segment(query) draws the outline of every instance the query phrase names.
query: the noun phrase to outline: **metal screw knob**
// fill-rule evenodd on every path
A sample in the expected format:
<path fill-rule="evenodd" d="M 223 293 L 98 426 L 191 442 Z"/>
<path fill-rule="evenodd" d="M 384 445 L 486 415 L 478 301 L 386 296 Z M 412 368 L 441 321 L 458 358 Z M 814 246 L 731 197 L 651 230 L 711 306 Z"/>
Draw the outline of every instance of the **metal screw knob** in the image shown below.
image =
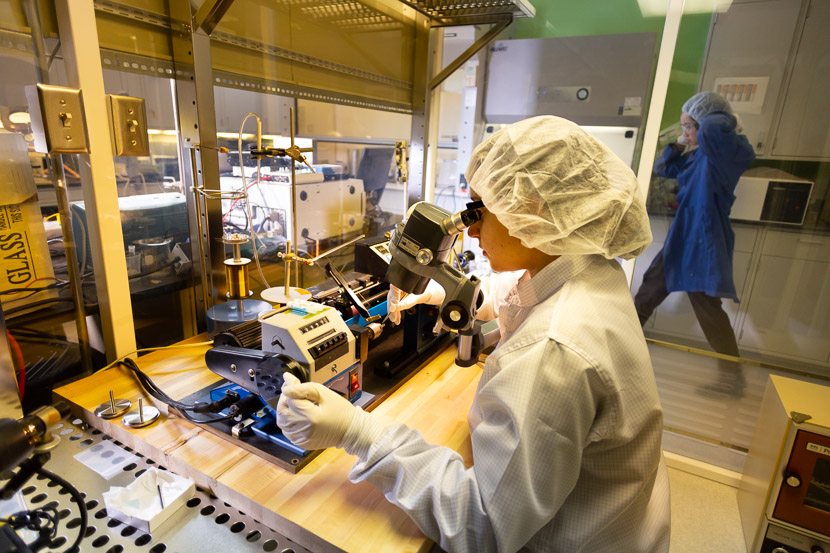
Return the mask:
<path fill-rule="evenodd" d="M 793 488 L 797 488 L 801 486 L 802 481 L 800 476 L 796 473 L 786 472 L 784 476 L 785 483 L 789 486 Z"/>

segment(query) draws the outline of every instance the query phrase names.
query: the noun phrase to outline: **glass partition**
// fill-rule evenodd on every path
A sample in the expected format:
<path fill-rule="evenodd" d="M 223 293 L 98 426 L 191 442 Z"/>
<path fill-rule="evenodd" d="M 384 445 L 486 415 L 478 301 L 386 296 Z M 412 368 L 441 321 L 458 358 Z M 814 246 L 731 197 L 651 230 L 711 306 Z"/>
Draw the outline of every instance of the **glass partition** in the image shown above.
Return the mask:
<path fill-rule="evenodd" d="M 308 288 L 330 278 L 323 267 L 330 261 L 339 271 L 351 270 L 354 248 L 343 244 L 387 231 L 394 220 L 379 204 L 395 195 L 392 156 L 396 140 L 410 140 L 415 54 L 414 12 L 394 2 L 343 5 L 281 2 L 235 2 L 210 34 L 210 60 L 213 75 L 218 145 L 229 150 L 219 154 L 221 191 L 229 198 L 222 200 L 222 235 L 234 233 L 251 237 L 241 248 L 242 255 L 253 260 L 249 271 L 252 297 L 287 285 Z M 261 146 L 273 150 L 264 158 L 250 155 L 250 150 L 257 147 L 256 118 L 261 128 Z M 305 160 L 284 155 L 292 145 L 301 149 Z M 293 254 L 307 261 L 285 265 L 285 257 Z M 314 264 L 306 263 L 337 247 L 338 251 Z M 240 162 L 239 132 L 243 132 Z M 225 255 L 233 255 L 229 246 Z"/>
<path fill-rule="evenodd" d="M 830 49 L 824 30 L 830 21 L 830 11 L 825 4 L 798 0 L 770 0 L 758 2 L 734 2 L 714 12 L 683 13 L 648 200 L 654 238 L 652 246 L 636 262 L 632 290 L 651 349 L 668 428 L 699 441 L 668 439 L 668 448 L 740 470 L 754 429 L 755 418 L 768 373 L 785 373 L 815 380 L 830 380 L 830 219 L 827 207 L 830 149 L 830 107 L 821 91 L 827 78 Z M 729 105 L 684 104 L 698 92 L 717 92 Z M 735 119 L 716 113 L 722 109 L 733 112 Z"/>
<path fill-rule="evenodd" d="M 53 177 L 58 162 L 62 167 L 69 200 L 81 199 L 81 186 L 77 156 L 66 155 L 50 160 L 49 155 L 35 152 L 33 132 L 25 88 L 39 83 L 65 86 L 66 80 L 56 28 L 54 8 L 51 3 L 24 3 L 8 2 L 0 10 L 0 62 L 4 82 L 0 90 L 0 176 L 3 195 L 0 205 L 0 275 L 0 300 L 13 351 L 17 381 L 25 413 L 51 400 L 51 384 L 81 374 L 85 371 L 74 313 L 73 290 L 77 291 L 86 311 L 91 330 L 90 362 L 101 364 L 103 357 L 103 345 L 94 330 L 98 306 L 93 277 L 84 262 L 86 249 L 79 221 L 62 218 L 59 213 L 57 191 Z M 66 224 L 75 229 L 76 246 L 67 246 L 62 228 Z M 77 278 L 70 278 L 69 249 L 78 261 Z"/>
<path fill-rule="evenodd" d="M 656 61 L 665 19 L 665 10 L 648 11 L 633 0 L 605 4 L 600 12 L 590 6 L 560 1 L 535 3 L 536 16 L 531 19 L 516 20 L 481 53 L 442 84 L 439 147 L 435 197 L 437 203 L 450 209 L 463 207 L 469 195 L 463 175 L 473 147 L 507 125 L 536 115 L 553 115 L 573 121 L 616 153 L 622 160 L 636 171 L 639 163 Z M 466 240 L 462 250 L 473 252 L 471 266 L 478 273 L 489 273 L 489 267 L 475 240 Z M 481 33 L 465 36 L 463 28 L 444 39 L 445 49 L 460 52 Z M 445 106 L 454 106 L 459 116 L 454 119 L 445 115 Z"/>

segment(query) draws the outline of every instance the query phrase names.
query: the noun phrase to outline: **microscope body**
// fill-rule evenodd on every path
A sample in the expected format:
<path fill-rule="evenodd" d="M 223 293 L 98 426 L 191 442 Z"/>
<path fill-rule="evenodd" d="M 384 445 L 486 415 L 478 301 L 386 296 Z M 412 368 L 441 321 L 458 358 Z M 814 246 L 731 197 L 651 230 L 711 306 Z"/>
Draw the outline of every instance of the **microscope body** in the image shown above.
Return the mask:
<path fill-rule="evenodd" d="M 457 366 L 470 366 L 476 363 L 481 350 L 499 341 L 498 322 L 483 323 L 476 320 L 476 313 L 483 300 L 480 281 L 476 276 L 467 277 L 447 262 L 450 252 L 458 233 L 479 219 L 474 207 L 453 215 L 439 207 L 421 201 L 413 207 L 408 217 L 397 226 L 391 237 L 389 245 L 391 260 L 386 276 L 389 283 L 408 293 L 420 294 L 424 292 L 430 279 L 436 281 L 445 290 L 445 298 L 440 308 L 442 324 L 459 334 Z"/>
<path fill-rule="evenodd" d="M 391 237 L 389 247 L 392 258 L 385 279 L 405 293 L 419 294 L 424 292 L 429 280 L 435 280 L 445 291 L 445 298 L 440 309 L 442 323 L 452 330 L 461 332 L 473 328 L 477 310 L 482 301 L 479 278 L 473 276 L 469 278 L 447 262 L 458 233 L 466 227 L 459 228 L 449 222 L 454 216 L 441 208 L 422 201 L 413 207 L 407 219 L 398 224 Z"/>

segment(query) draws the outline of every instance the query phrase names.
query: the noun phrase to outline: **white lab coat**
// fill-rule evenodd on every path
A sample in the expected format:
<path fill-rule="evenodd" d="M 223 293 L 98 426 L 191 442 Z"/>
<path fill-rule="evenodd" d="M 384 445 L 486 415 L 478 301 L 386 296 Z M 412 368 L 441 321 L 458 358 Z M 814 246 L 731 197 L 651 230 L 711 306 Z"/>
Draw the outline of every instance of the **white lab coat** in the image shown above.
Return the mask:
<path fill-rule="evenodd" d="M 669 544 L 669 499 L 668 480 L 661 450 L 662 415 L 648 352 L 623 272 L 615 261 L 596 256 L 568 256 L 555 260 L 532 279 L 523 279 L 500 307 L 501 342 L 487 360 L 469 416 L 474 465 L 468 469 L 455 451 L 425 443 L 418 432 L 401 425 L 388 426 L 370 446 L 351 453 L 360 455 L 349 476 L 353 482 L 370 481 L 384 492 L 388 500 L 405 510 L 424 532 L 448 551 L 463 552 L 565 551 L 570 552 L 666 552 Z"/>

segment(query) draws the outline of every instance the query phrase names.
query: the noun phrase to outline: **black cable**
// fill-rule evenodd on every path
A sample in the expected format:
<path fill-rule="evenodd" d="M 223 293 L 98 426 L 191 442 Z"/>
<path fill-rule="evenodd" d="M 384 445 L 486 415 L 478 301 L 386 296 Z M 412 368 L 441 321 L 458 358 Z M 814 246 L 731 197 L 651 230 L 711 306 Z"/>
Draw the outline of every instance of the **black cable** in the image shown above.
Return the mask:
<path fill-rule="evenodd" d="M 59 476 L 41 467 L 34 472 L 57 483 L 70 494 L 78 505 L 80 513 L 81 523 L 78 530 L 78 535 L 75 541 L 64 553 L 73 553 L 79 545 L 86 533 L 88 525 L 88 513 L 84 498 L 78 490 L 71 483 Z"/>
<path fill-rule="evenodd" d="M 14 308 L 4 310 L 4 315 L 8 317 L 17 313 L 23 311 L 37 307 L 54 303 L 66 302 L 70 302 L 74 301 L 70 298 L 52 298 L 38 301 Z"/>
<path fill-rule="evenodd" d="M 38 537 L 32 542 L 25 545 L 32 551 L 38 551 L 44 547 L 54 539 L 57 535 L 59 516 L 57 508 L 49 505 L 25 511 L 21 511 L 10 515 L 4 519 L 0 519 L 0 521 L 5 523 L 15 530 L 24 529 L 38 533 Z"/>
<path fill-rule="evenodd" d="M 68 347 L 78 344 L 65 340 L 57 340 L 44 337 L 27 335 L 22 335 L 14 336 L 17 341 L 26 343 L 41 344 L 57 347 Z M 10 331 L 13 335 L 17 333 L 10 329 Z"/>
<path fill-rule="evenodd" d="M 21 334 L 25 336 L 31 336 L 38 337 L 64 343 L 69 342 L 74 344 L 77 342 L 71 342 L 64 336 L 49 333 L 35 329 L 23 326 L 15 327 L 7 324 L 8 330 L 14 334 Z"/>
<path fill-rule="evenodd" d="M 186 404 L 173 399 L 157 386 L 150 377 L 139 368 L 133 359 L 128 358 L 119 361 L 120 364 L 131 370 L 141 385 L 151 396 L 173 408 L 178 412 L 186 419 L 191 422 L 202 424 L 207 424 L 231 420 L 233 417 L 229 415 L 203 420 L 191 416 L 188 411 L 202 411 L 206 408 L 203 404 L 196 405 Z"/>
<path fill-rule="evenodd" d="M 35 288 L 13 288 L 0 291 L 0 295 L 3 295 L 17 293 L 24 293 L 28 292 L 33 294 L 41 291 L 53 289 L 60 287 L 60 286 L 68 284 L 68 282 L 60 281 L 44 286 Z"/>
<path fill-rule="evenodd" d="M 51 299 L 46 299 L 9 309 L 3 311 L 6 317 L 10 317 L 20 312 L 54 303 L 72 303 L 75 301 L 71 298 L 49 298 Z M 84 305 L 85 309 L 90 310 L 98 309 L 98 303 Z"/>

